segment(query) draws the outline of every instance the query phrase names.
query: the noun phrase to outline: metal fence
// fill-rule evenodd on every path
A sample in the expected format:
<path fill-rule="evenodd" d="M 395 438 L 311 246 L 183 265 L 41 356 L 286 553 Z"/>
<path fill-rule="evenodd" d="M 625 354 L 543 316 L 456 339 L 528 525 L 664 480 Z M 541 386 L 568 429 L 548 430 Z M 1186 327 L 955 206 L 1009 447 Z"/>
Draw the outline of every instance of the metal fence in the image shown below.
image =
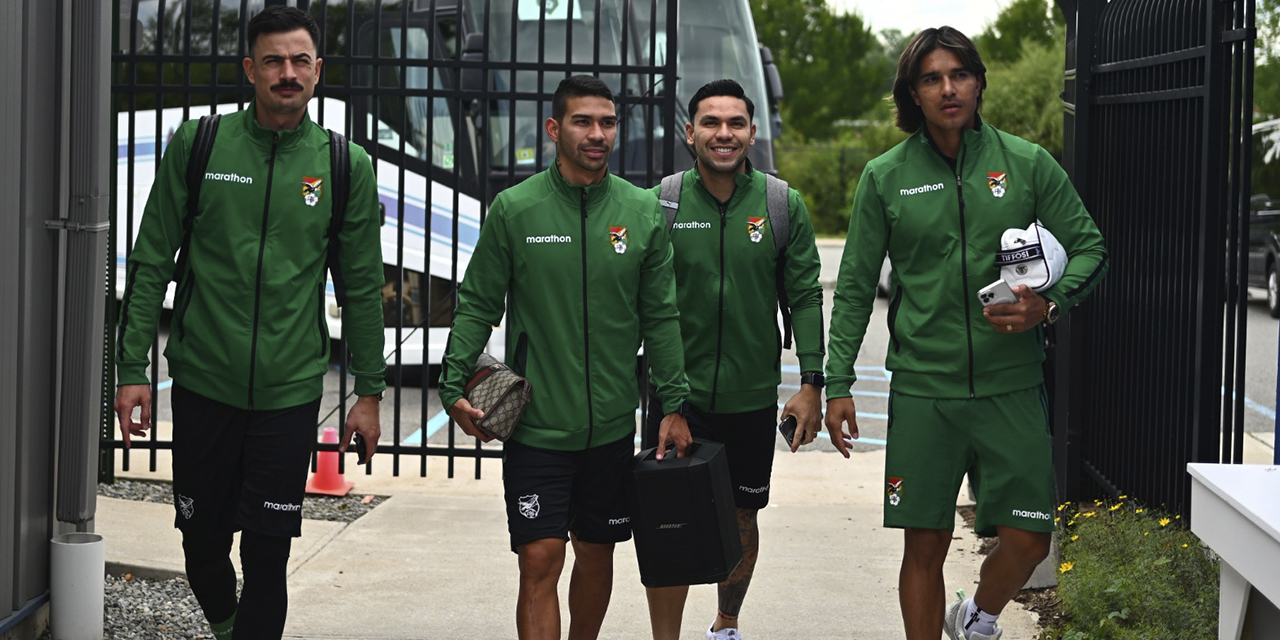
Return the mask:
<path fill-rule="evenodd" d="M 444 456 L 452 477 L 457 458 L 474 459 L 474 474 L 479 478 L 482 458 L 501 456 L 501 450 L 468 438 L 457 440 L 450 422 L 444 444 L 406 443 L 405 400 L 416 394 L 420 429 L 427 426 L 428 387 L 452 317 L 457 287 L 489 201 L 501 190 L 549 166 L 555 151 L 542 128 L 555 87 L 567 75 L 586 73 L 600 76 L 615 92 L 621 122 L 611 170 L 645 187 L 690 162 L 670 132 L 677 130 L 677 2 L 665 0 L 561 0 L 557 2 L 498 0 L 350 0 L 273 2 L 260 0 L 120 0 L 112 88 L 117 128 L 119 177 L 112 245 L 118 270 L 131 247 L 148 186 L 175 125 L 218 108 L 222 111 L 244 108 L 253 92 L 241 69 L 248 19 L 267 4 L 291 4 L 308 11 L 320 25 L 319 55 L 323 60 L 315 122 L 340 131 L 367 150 L 373 160 L 385 217 L 383 240 L 387 285 L 383 292 L 387 343 L 399 346 L 388 359 L 394 401 L 383 405 L 384 444 L 378 447 L 398 475 L 406 455 L 425 476 L 429 456 Z M 172 444 L 152 437 L 134 442 L 134 453 L 122 452 L 109 407 L 103 407 L 100 469 L 108 477 L 119 454 L 127 471 L 137 455 L 154 471 L 157 451 Z M 343 341 L 334 365 L 340 369 L 336 406 L 320 422 L 340 429 L 351 399 Z M 152 348 L 152 415 L 158 415 L 160 349 Z M 109 357 L 105 365 L 104 392 L 114 395 L 114 367 Z M 111 304 L 105 336 L 115 335 L 116 311 Z M 116 288 L 115 269 L 108 269 L 108 289 Z M 317 443 L 317 451 L 334 450 L 337 445 Z M 768 155 L 755 161 L 771 167 Z"/>
<path fill-rule="evenodd" d="M 1067 500 L 1124 494 L 1183 513 L 1189 509 L 1190 482 L 1185 470 L 1187 462 L 1241 462 L 1243 453 L 1246 233 L 1255 5 L 1248 0 L 1059 0 L 1069 23 L 1066 69 L 1065 166 L 1107 241 L 1112 258 L 1112 270 L 1090 301 L 1071 313 L 1068 346 L 1057 354 L 1056 381 L 1055 445 L 1060 488 Z"/>

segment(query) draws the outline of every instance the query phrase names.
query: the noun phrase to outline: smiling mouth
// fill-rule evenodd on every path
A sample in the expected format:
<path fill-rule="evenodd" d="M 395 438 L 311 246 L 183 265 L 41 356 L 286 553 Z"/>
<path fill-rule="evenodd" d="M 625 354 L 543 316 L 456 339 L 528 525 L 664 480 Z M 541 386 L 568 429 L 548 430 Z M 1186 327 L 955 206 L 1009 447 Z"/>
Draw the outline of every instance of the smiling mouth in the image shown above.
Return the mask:
<path fill-rule="evenodd" d="M 736 147 L 713 146 L 711 149 L 714 152 L 719 154 L 726 155 L 731 154 L 737 151 Z"/>

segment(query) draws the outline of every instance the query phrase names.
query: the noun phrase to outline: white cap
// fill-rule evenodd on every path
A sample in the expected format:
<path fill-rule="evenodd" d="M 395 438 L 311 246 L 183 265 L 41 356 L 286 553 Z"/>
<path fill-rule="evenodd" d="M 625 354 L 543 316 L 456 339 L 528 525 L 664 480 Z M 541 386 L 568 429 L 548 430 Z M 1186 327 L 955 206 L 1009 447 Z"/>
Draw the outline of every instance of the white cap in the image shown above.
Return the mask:
<path fill-rule="evenodd" d="M 1012 287 L 1025 284 L 1037 293 L 1050 288 L 1060 280 L 1068 263 L 1068 257 L 1064 248 L 1048 230 L 1037 222 L 1025 229 L 1012 228 L 1005 231 L 1001 239 L 1001 248 L 996 258 L 996 264 L 1000 269 L 1002 279 Z"/>

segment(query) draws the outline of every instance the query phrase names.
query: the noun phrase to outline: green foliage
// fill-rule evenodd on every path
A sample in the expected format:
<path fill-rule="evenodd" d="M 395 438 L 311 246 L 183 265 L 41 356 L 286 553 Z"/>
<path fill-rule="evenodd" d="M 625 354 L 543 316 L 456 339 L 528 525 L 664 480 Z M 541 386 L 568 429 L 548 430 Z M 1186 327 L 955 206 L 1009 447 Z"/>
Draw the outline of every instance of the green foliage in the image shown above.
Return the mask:
<path fill-rule="evenodd" d="M 882 86 L 886 74 L 892 76 L 893 70 L 874 63 L 867 56 L 881 45 L 857 14 L 833 14 L 824 0 L 750 0 L 759 42 L 771 49 L 784 89 L 781 109 L 786 129 L 805 139 L 823 139 L 833 135 L 836 121 L 855 118 L 874 104 L 880 95 L 866 88 Z"/>
<path fill-rule="evenodd" d="M 1065 504 L 1059 511 L 1062 560 L 1057 593 L 1068 621 L 1066 627 L 1044 635 L 1062 640 L 1144 640 L 1150 638 L 1178 638 L 1184 640 L 1211 640 L 1217 637 L 1219 566 L 1179 517 L 1148 509 L 1122 499 L 1118 502 L 1098 502 L 1078 508 Z"/>
<path fill-rule="evenodd" d="M 1056 29 L 1065 27 L 1065 20 L 1060 8 L 1047 0 L 1014 0 L 1000 12 L 995 21 L 973 39 L 985 63 L 989 65 L 996 62 L 1013 62 L 1022 55 L 1025 43 L 1048 45 L 1056 43 L 1061 44 L 1061 38 L 1054 35 Z"/>
<path fill-rule="evenodd" d="M 1256 11 L 1256 24 L 1258 31 L 1258 38 L 1255 47 L 1254 105 L 1256 122 L 1280 117 L 1280 0 L 1257 0 Z"/>
<path fill-rule="evenodd" d="M 1039 144 L 1056 157 L 1061 157 L 1063 145 L 1063 104 L 1061 98 L 1063 86 L 1065 36 L 1059 31 L 1054 40 L 1047 43 L 1025 41 L 1019 56 L 1011 62 L 994 62 L 988 64 L 988 88 L 985 92 L 981 112 L 984 121 L 1004 131 Z"/>

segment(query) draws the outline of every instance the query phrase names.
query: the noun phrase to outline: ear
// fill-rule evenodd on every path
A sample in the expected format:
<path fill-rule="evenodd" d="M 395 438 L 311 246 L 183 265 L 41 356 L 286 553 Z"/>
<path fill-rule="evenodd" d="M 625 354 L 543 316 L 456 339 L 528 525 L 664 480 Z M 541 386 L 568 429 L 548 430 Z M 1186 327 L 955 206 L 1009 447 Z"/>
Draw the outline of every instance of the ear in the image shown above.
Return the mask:
<path fill-rule="evenodd" d="M 907 87 L 914 102 L 917 106 L 921 106 L 921 101 L 918 92 L 912 87 Z"/>
<path fill-rule="evenodd" d="M 254 65 L 253 61 L 249 56 L 242 59 L 242 66 L 246 75 L 247 79 L 250 84 L 255 84 L 254 71 Z"/>
<path fill-rule="evenodd" d="M 323 59 L 317 57 L 315 60 L 315 66 L 313 76 L 313 82 L 318 84 L 323 63 Z"/>
<path fill-rule="evenodd" d="M 685 129 L 686 131 L 686 142 L 689 146 L 694 144 L 694 127 L 693 123 L 686 123 Z"/>
<path fill-rule="evenodd" d="M 753 121 L 750 127 L 750 134 L 748 142 L 748 146 L 754 146 L 757 128 Z"/>
<path fill-rule="evenodd" d="M 558 143 L 560 123 L 550 116 L 544 123 L 544 128 L 549 138 L 554 142 Z"/>

